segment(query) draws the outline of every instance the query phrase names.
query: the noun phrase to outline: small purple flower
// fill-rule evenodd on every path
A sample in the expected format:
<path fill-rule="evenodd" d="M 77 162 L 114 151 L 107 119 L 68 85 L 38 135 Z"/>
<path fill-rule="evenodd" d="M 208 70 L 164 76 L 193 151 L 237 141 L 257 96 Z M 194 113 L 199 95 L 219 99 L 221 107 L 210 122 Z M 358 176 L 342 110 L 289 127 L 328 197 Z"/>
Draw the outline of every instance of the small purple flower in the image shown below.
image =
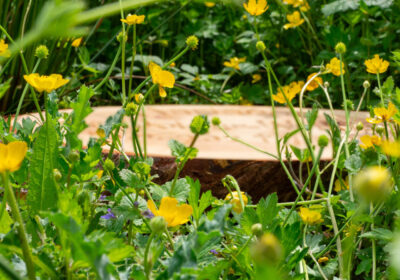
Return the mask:
<path fill-rule="evenodd" d="M 99 200 L 103 201 L 104 200 L 108 197 L 107 196 L 103 194 L 101 195 L 100 196 Z"/>
<path fill-rule="evenodd" d="M 101 216 L 102 219 L 106 219 L 107 220 L 116 218 L 115 214 L 111 212 L 111 208 L 109 208 L 106 210 L 109 212 L 105 215 Z"/>
<path fill-rule="evenodd" d="M 143 211 L 142 214 L 144 217 L 150 219 L 154 217 L 154 215 L 151 211 L 147 209 L 148 210 Z"/>
<path fill-rule="evenodd" d="M 137 209 L 139 205 L 139 203 L 140 202 L 136 201 L 135 200 L 134 205 Z"/>
<path fill-rule="evenodd" d="M 218 253 L 215 249 L 211 249 L 210 252 L 211 254 L 212 252 L 212 254 L 217 256 L 218 254 Z"/>

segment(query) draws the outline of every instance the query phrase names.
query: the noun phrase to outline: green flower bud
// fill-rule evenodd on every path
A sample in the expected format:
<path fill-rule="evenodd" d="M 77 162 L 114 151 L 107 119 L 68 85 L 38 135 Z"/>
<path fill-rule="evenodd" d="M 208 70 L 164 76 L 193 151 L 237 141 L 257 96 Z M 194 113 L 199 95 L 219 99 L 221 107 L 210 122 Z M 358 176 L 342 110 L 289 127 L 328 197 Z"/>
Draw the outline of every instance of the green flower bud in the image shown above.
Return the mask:
<path fill-rule="evenodd" d="M 263 231 L 262 226 L 260 223 L 255 223 L 257 224 L 253 224 L 251 228 L 252 233 L 256 236 L 258 236 L 258 237 L 262 235 Z"/>
<path fill-rule="evenodd" d="M 35 56 L 39 58 L 40 59 L 46 59 L 49 53 L 49 52 L 48 48 L 44 45 L 41 45 L 37 47 L 35 51 Z"/>
<path fill-rule="evenodd" d="M 152 231 L 156 234 L 160 234 L 160 233 L 164 232 L 167 226 L 167 223 L 164 217 L 160 216 L 155 216 L 157 217 L 152 218 L 150 222 L 150 227 Z"/>
<path fill-rule="evenodd" d="M 258 51 L 263 52 L 265 51 L 266 47 L 263 41 L 259 41 L 256 43 L 256 47 Z"/>
<path fill-rule="evenodd" d="M 111 172 L 111 171 L 115 169 L 115 165 L 113 161 L 111 159 L 107 158 L 104 163 L 103 166 L 104 170 Z"/>
<path fill-rule="evenodd" d="M 216 126 L 220 125 L 221 121 L 218 117 L 213 117 L 212 120 L 212 124 Z"/>
<path fill-rule="evenodd" d="M 359 131 L 363 130 L 364 126 L 362 122 L 361 121 L 357 123 L 356 128 L 358 131 Z"/>
<path fill-rule="evenodd" d="M 368 80 L 365 80 L 363 83 L 363 85 L 364 89 L 368 89 L 370 86 L 370 84 Z"/>
<path fill-rule="evenodd" d="M 126 42 L 128 38 L 129 37 L 125 34 L 124 36 L 123 33 L 122 31 L 118 33 L 117 37 L 117 41 L 121 43 L 122 41 L 123 38 L 125 43 Z"/>
<path fill-rule="evenodd" d="M 320 135 L 318 139 L 318 146 L 322 148 L 326 147 L 329 143 L 329 138 L 325 135 Z"/>
<path fill-rule="evenodd" d="M 79 161 L 80 157 L 80 155 L 79 151 L 75 150 L 72 151 L 71 150 L 68 156 L 69 161 L 72 163 Z"/>
<path fill-rule="evenodd" d="M 342 54 L 346 52 L 346 46 L 343 42 L 339 42 L 335 47 L 335 52 L 339 54 Z"/>
<path fill-rule="evenodd" d="M 376 132 L 380 135 L 382 135 L 384 132 L 384 127 L 379 125 L 377 125 L 375 129 Z"/>
<path fill-rule="evenodd" d="M 350 100 L 348 99 L 345 101 L 347 106 L 348 110 L 354 110 L 354 103 Z"/>
<path fill-rule="evenodd" d="M 60 171 L 57 169 L 53 169 L 53 175 L 56 181 L 58 182 L 62 179 L 62 175 Z"/>
<path fill-rule="evenodd" d="M 188 37 L 186 41 L 187 46 L 191 48 L 193 50 L 195 50 L 197 47 L 199 42 L 198 38 L 194 35 L 192 35 Z"/>
<path fill-rule="evenodd" d="M 327 81 L 324 82 L 324 87 L 327 88 L 330 86 L 330 83 Z"/>
<path fill-rule="evenodd" d="M 206 115 L 199 115 L 195 117 L 194 117 L 190 125 L 190 130 L 191 128 L 192 133 L 202 135 L 202 134 L 206 134 L 209 130 L 209 127 L 210 125 Z"/>
<path fill-rule="evenodd" d="M 132 102 L 130 103 L 128 103 L 125 108 L 125 112 L 127 116 L 134 116 L 137 111 L 138 107 L 138 105 Z"/>

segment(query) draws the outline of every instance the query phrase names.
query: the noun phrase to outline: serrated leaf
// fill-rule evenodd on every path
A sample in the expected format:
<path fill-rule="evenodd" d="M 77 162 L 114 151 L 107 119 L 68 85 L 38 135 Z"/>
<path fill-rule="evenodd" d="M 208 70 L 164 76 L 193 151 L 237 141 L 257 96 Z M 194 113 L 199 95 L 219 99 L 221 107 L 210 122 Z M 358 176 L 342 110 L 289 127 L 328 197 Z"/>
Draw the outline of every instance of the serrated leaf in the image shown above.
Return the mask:
<path fill-rule="evenodd" d="M 140 186 L 141 186 L 139 177 L 134 173 L 130 170 L 126 169 L 124 169 L 120 171 L 119 174 L 121 178 L 127 186 L 135 188 L 137 188 Z"/>
<path fill-rule="evenodd" d="M 39 211 L 43 211 L 56 208 L 58 199 L 57 189 L 53 173 L 54 165 L 57 158 L 57 133 L 52 121 L 48 115 L 48 120 L 41 128 L 38 136 L 33 146 L 33 151 L 30 168 L 30 176 L 28 198 L 28 204 L 31 212 L 35 213 Z"/>
<path fill-rule="evenodd" d="M 357 154 L 352 154 L 346 159 L 345 164 L 344 163 L 346 169 L 351 173 L 353 174 L 357 173 L 360 169 L 362 165 L 362 161 L 359 155 Z"/>
<path fill-rule="evenodd" d="M 386 241 L 388 242 L 392 240 L 394 236 L 394 233 L 391 231 L 387 229 L 383 228 L 376 228 L 368 232 L 361 234 L 361 237 L 373 239 L 377 240 L 381 240 Z"/>
<path fill-rule="evenodd" d="M 318 106 L 315 104 L 313 104 L 313 106 L 311 110 L 307 111 L 306 116 L 307 122 L 307 124 L 306 129 L 310 131 L 315 123 L 318 116 Z"/>
<path fill-rule="evenodd" d="M 274 219 L 277 215 L 279 211 L 279 209 L 277 206 L 278 201 L 278 197 L 276 193 L 275 193 L 268 195 L 267 199 L 261 198 L 261 199 L 258 204 L 257 207 L 256 211 L 259 218 L 260 223 L 263 225 L 263 229 L 269 228 L 272 223 Z"/>
<path fill-rule="evenodd" d="M 171 150 L 171 155 L 175 157 L 178 158 L 184 157 L 186 150 L 186 146 L 181 143 L 173 139 L 168 142 L 168 145 Z"/>

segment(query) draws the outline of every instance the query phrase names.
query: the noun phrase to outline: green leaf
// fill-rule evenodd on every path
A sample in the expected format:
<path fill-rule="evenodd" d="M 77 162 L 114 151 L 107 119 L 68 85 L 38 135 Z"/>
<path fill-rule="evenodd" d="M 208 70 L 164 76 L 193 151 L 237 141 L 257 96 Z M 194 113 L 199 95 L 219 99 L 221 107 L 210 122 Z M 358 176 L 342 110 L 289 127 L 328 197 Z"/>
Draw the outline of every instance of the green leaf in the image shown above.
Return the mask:
<path fill-rule="evenodd" d="M 389 76 L 385 81 L 382 86 L 382 91 L 385 97 L 386 97 L 390 96 L 393 91 L 394 87 L 394 81 L 392 76 Z"/>
<path fill-rule="evenodd" d="M 40 129 L 39 134 L 33 146 L 33 154 L 31 159 L 30 174 L 29 190 L 27 199 L 30 211 L 34 213 L 46 210 L 57 208 L 58 195 L 53 173 L 54 165 L 57 158 L 57 133 L 52 120 L 48 117 L 47 121 Z"/>
<path fill-rule="evenodd" d="M 383 228 L 376 228 L 371 231 L 363 233 L 361 236 L 362 237 L 371 239 L 387 241 L 388 242 L 392 240 L 394 236 L 394 233 L 391 231 L 387 229 Z"/>
<path fill-rule="evenodd" d="M 266 199 L 262 198 L 261 199 L 258 204 L 257 207 L 256 211 L 259 218 L 259 220 L 263 227 L 263 229 L 269 228 L 271 225 L 274 219 L 277 215 L 279 211 L 279 209 L 277 205 L 278 201 L 278 197 L 276 193 L 274 193 L 269 195 Z"/>
<path fill-rule="evenodd" d="M 362 165 L 362 161 L 359 155 L 357 154 L 353 154 L 348 158 L 347 158 L 344 165 L 349 172 L 353 174 L 357 173 L 360 169 Z"/>
<path fill-rule="evenodd" d="M 252 231 L 251 229 L 252 225 L 257 223 L 259 222 L 259 218 L 255 209 L 246 207 L 242 215 L 240 223 L 242 227 L 246 234 L 251 235 Z"/>
<path fill-rule="evenodd" d="M 93 110 L 90 106 L 90 101 L 89 103 L 90 98 L 94 95 L 94 90 L 85 86 L 82 86 L 79 91 L 78 98 L 76 102 L 71 103 L 71 108 L 73 109 L 72 116 L 72 123 L 71 128 L 77 135 L 87 127 L 87 125 L 84 121 L 84 120 Z"/>
<path fill-rule="evenodd" d="M 354 10 L 359 8 L 360 4 L 360 0 L 339 0 L 332 2 L 323 6 L 321 10 L 324 15 L 327 16 L 337 13 L 341 12 L 345 12 L 349 10 Z M 393 4 L 393 0 L 364 0 L 364 3 L 368 6 L 378 6 L 383 9 L 388 8 Z"/>
<path fill-rule="evenodd" d="M 130 170 L 126 169 L 124 169 L 120 171 L 119 174 L 121 178 L 124 182 L 126 184 L 130 187 L 137 188 L 140 186 L 141 186 L 141 184 L 140 180 L 137 175 Z"/>
<path fill-rule="evenodd" d="M 307 122 L 307 124 L 306 129 L 310 131 L 315 123 L 316 120 L 318 115 L 318 106 L 315 104 L 313 104 L 312 110 L 307 111 L 306 116 Z"/>
<path fill-rule="evenodd" d="M 186 146 L 181 143 L 173 139 L 168 142 L 168 145 L 171 150 L 172 156 L 177 157 L 175 158 L 180 158 L 184 157 L 186 150 Z"/>
<path fill-rule="evenodd" d="M 1 234 L 5 234 L 9 232 L 13 223 L 13 221 L 6 210 L 4 210 L 2 216 L 1 215 L 0 226 L 0 232 Z M 4 203 L 3 201 L 2 203 Z"/>
<path fill-rule="evenodd" d="M 8 90 L 10 88 L 10 84 L 12 80 L 12 78 L 9 79 L 5 82 L 1 84 L 0 85 L 0 100 Z"/>

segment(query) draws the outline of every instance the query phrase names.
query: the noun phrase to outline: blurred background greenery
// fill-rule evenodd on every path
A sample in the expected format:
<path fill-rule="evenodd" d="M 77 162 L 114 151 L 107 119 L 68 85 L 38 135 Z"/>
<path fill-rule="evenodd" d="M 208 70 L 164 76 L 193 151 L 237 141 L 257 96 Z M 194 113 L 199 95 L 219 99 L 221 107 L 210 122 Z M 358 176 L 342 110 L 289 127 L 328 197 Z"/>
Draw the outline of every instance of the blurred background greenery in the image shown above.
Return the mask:
<path fill-rule="evenodd" d="M 204 2 L 191 0 L 177 1 L 169 0 L 133 10 L 126 10 L 124 14 L 133 13 L 147 15 L 144 24 L 137 26 L 138 50 L 134 71 L 136 85 L 148 74 L 147 65 L 150 60 L 162 64 L 184 47 L 186 36 L 193 34 L 199 37 L 200 43 L 197 51 L 189 53 L 177 62 L 176 66 L 172 69 L 180 86 L 170 90 L 166 99 L 155 96 L 150 99 L 150 103 L 170 103 L 189 104 L 194 103 L 269 104 L 269 92 L 266 85 L 266 75 L 261 66 L 262 58 L 255 48 L 256 38 L 251 22 L 256 19 L 261 40 L 266 43 L 269 57 L 283 84 L 306 79 L 309 74 L 319 70 L 311 67 L 326 63 L 335 56 L 334 47 L 341 40 L 348 48 L 344 56 L 347 73 L 345 77 L 350 99 L 356 104 L 361 96 L 363 80 L 371 80 L 372 90 L 376 86 L 375 77 L 365 72 L 364 60 L 370 58 L 376 53 L 390 61 L 393 51 L 400 48 L 400 41 L 396 38 L 400 29 L 400 1 L 384 0 L 335 0 L 309 0 L 310 10 L 302 12 L 307 22 L 296 28 L 284 30 L 283 25 L 287 23 L 286 16 L 297 9 L 278 0 L 268 1 L 270 7 L 266 13 L 255 19 L 248 15 L 242 7 L 242 1 L 223 2 L 214 0 L 215 6 L 206 6 Z M 77 36 L 59 39 L 48 36 L 24 49 L 23 53 L 30 72 L 36 63 L 34 52 L 38 45 L 45 44 L 50 50 L 48 58 L 41 61 L 37 71 L 41 74 L 60 73 L 72 80 L 58 96 L 60 107 L 68 107 L 71 100 L 75 98 L 77 89 L 84 83 L 88 85 L 99 82 L 114 59 L 119 43 L 115 37 L 121 30 L 120 14 L 106 18 L 101 18 L 86 28 L 80 48 L 71 47 L 71 43 Z M 20 38 L 34 26 L 46 1 L 0 0 L 0 23 L 14 39 Z M 9 62 L 5 62 L 0 73 L 0 111 L 6 114 L 14 113 L 25 84 L 23 77 L 24 72 L 20 56 L 14 56 Z M 108 82 L 93 99 L 95 105 L 105 105 L 120 104 L 120 85 L 121 69 L 118 61 Z M 333 106 L 341 108 L 340 79 L 328 74 L 322 78 L 330 83 Z M 321 89 L 306 94 L 306 104 L 319 103 L 322 107 L 327 105 Z M 240 65 L 240 72 L 223 66 L 223 62 L 235 57 L 246 57 L 246 62 Z M 119 1 L 91 0 L 86 2 L 87 9 Z M 24 100 L 22 111 L 32 111 L 34 107 L 28 94 Z M 387 76 L 398 77 L 398 65 L 392 63 Z M 129 34 L 126 59 L 129 66 L 131 56 L 131 34 Z M 372 92 L 368 94 L 368 106 L 379 100 Z M 253 74 L 261 74 L 261 80 L 253 84 Z M 10 43 L 2 33 L 0 37 Z"/>

